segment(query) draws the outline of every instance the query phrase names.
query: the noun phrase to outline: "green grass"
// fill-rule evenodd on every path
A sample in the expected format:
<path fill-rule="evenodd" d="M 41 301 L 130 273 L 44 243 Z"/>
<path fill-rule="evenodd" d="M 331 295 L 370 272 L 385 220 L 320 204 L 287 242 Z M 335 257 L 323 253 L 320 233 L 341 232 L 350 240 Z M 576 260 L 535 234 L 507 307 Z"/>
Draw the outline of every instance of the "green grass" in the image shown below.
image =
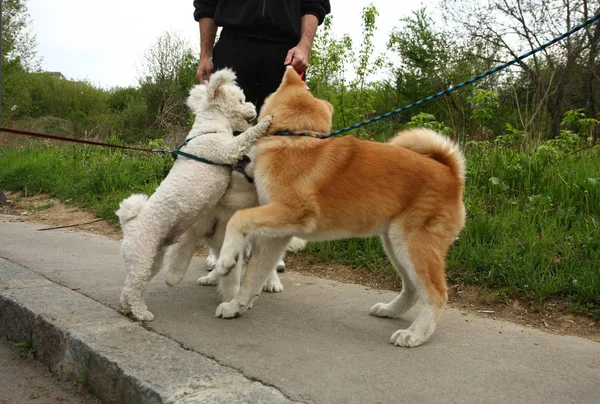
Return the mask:
<path fill-rule="evenodd" d="M 19 351 L 20 356 L 24 359 L 31 359 L 35 357 L 37 350 L 33 346 L 31 342 L 27 340 L 25 340 L 14 343 L 15 346 Z"/>
<path fill-rule="evenodd" d="M 142 193 L 151 194 L 170 169 L 172 162 L 172 157 L 155 154 L 148 154 L 140 152 L 126 153 L 119 150 L 64 145 L 40 148 L 36 147 L 5 148 L 0 151 L 0 188 L 32 194 L 43 192 L 71 202 L 92 211 L 102 218 L 114 224 L 118 221 L 114 213 L 120 201 L 132 193 Z"/>
<path fill-rule="evenodd" d="M 467 145 L 468 175 L 465 198 L 468 215 L 466 226 L 448 254 L 448 275 L 451 281 L 477 285 L 493 289 L 503 296 L 517 296 L 542 304 L 550 298 L 567 299 L 572 310 L 600 320 L 600 151 L 598 147 L 568 157 L 562 150 L 553 154 L 543 149 L 534 153 L 519 152 L 482 143 Z M 32 194 L 44 192 L 84 207 L 113 223 L 118 222 L 114 212 L 121 200 L 134 192 L 151 194 L 169 170 L 173 160 L 168 157 L 137 152 L 127 153 L 117 150 L 64 145 L 41 148 L 29 147 L 0 149 L 0 188 Z M 303 254 L 316 259 L 369 268 L 374 271 L 392 270 L 378 239 L 351 239 L 333 242 L 311 243 Z"/>

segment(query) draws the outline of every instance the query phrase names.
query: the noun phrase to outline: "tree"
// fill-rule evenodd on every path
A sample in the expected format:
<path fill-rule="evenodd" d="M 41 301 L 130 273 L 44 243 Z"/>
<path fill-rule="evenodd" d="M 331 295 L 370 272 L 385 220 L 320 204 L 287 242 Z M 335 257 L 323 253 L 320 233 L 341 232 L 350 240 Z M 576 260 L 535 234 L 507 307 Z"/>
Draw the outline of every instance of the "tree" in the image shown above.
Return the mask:
<path fill-rule="evenodd" d="M 27 9 L 27 0 L 4 0 L 2 10 L 2 117 L 10 117 L 14 110 L 27 102 L 28 96 L 23 90 L 27 85 L 27 72 L 39 68 L 39 61 L 37 57 L 35 36 L 28 31 L 30 24 L 30 19 Z"/>
<path fill-rule="evenodd" d="M 2 55 L 5 62 L 17 61 L 25 70 L 33 70 L 39 66 L 36 50 L 37 43 L 34 35 L 28 29 L 31 25 L 30 18 L 27 8 L 27 0 L 4 0 L 2 12 Z"/>
<path fill-rule="evenodd" d="M 588 0 L 487 0 L 476 2 L 465 0 L 443 0 L 444 8 L 448 18 L 456 21 L 471 41 L 487 43 L 503 50 L 502 56 L 506 59 L 515 57 L 542 44 L 572 28 L 598 11 L 598 3 Z M 588 114 L 593 116 L 597 114 L 598 103 L 597 86 L 600 79 L 598 74 L 598 43 L 600 39 L 600 25 L 597 24 L 575 34 L 553 46 L 529 58 L 518 63 L 522 76 L 521 82 L 522 90 L 519 94 L 532 94 L 536 104 L 542 105 L 549 117 L 551 124 L 550 133 L 553 138 L 559 135 L 562 116 L 575 100 L 569 98 L 569 89 L 585 81 L 584 95 Z M 531 105 L 530 114 L 538 110 L 537 105 Z"/>
<path fill-rule="evenodd" d="M 476 44 L 463 43 L 450 31 L 436 27 L 426 8 L 421 8 L 401 20 L 402 26 L 393 30 L 390 36 L 388 47 L 398 55 L 400 63 L 394 67 L 395 84 L 399 99 L 405 104 L 413 102 L 446 89 L 450 86 L 466 80 L 476 74 L 489 69 L 489 62 L 472 56 L 476 53 L 493 54 L 493 48 L 481 49 L 476 48 Z M 425 110 L 439 118 L 450 123 L 456 136 L 461 137 L 480 129 L 471 119 L 472 111 L 470 99 L 475 91 L 474 87 L 468 87 L 448 95 L 434 103 L 426 106 L 415 113 Z M 480 87 L 493 88 L 498 81 L 494 76 L 479 84 Z"/>
<path fill-rule="evenodd" d="M 194 52 L 183 39 L 176 34 L 167 32 L 158 38 L 154 45 L 149 48 L 144 54 L 142 71 L 139 80 L 141 92 L 146 101 L 150 115 L 155 116 L 155 126 L 160 129 L 169 130 L 177 126 L 181 126 L 185 124 L 189 115 L 185 102 L 190 89 L 196 82 L 196 74 L 197 60 Z"/>

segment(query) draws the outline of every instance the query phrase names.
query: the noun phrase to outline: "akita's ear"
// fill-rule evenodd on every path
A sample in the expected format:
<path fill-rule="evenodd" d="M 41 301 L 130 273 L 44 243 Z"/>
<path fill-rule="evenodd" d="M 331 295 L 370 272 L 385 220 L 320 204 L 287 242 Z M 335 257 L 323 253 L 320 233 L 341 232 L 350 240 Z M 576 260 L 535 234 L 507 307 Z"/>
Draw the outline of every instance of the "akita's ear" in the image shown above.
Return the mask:
<path fill-rule="evenodd" d="M 207 94 L 210 99 L 213 100 L 218 96 L 222 86 L 224 85 L 233 83 L 236 79 L 235 73 L 230 69 L 226 68 L 218 71 L 211 75 L 207 87 Z"/>
<path fill-rule="evenodd" d="M 292 66 L 288 65 L 286 68 L 282 82 L 282 86 L 289 85 L 299 85 L 297 84 L 304 86 L 304 84 L 302 80 L 299 75 Z"/>

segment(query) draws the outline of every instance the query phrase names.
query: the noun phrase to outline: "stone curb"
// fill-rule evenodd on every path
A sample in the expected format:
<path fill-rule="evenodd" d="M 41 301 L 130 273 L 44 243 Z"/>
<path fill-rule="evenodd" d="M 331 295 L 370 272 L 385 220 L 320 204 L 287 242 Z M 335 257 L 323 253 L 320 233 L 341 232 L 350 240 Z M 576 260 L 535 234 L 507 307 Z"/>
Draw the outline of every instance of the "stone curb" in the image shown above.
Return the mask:
<path fill-rule="evenodd" d="M 0 337 L 15 341 L 29 341 L 36 352 L 36 357 L 55 373 L 61 375 L 68 375 L 87 384 L 95 395 L 105 404 L 116 403 L 292 403 L 279 390 L 248 379 L 234 369 L 219 364 L 215 361 L 195 352 L 184 349 L 177 342 L 147 330 L 113 310 L 81 294 L 52 282 L 30 270 L 0 258 Z"/>

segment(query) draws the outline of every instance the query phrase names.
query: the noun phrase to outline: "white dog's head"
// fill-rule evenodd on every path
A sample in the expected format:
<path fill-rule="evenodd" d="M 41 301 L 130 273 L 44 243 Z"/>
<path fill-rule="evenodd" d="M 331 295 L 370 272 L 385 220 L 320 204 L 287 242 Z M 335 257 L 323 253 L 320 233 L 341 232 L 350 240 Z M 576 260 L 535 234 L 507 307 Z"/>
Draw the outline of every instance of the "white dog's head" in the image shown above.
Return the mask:
<path fill-rule="evenodd" d="M 219 112 L 225 116 L 233 131 L 237 131 L 242 132 L 251 127 L 253 121 L 256 117 L 256 107 L 251 103 L 245 101 L 245 97 L 243 91 L 235 84 L 236 75 L 231 69 L 222 69 L 211 75 L 208 83 L 197 85 L 190 92 L 190 96 L 188 97 L 187 104 L 197 117 L 202 114 Z"/>

